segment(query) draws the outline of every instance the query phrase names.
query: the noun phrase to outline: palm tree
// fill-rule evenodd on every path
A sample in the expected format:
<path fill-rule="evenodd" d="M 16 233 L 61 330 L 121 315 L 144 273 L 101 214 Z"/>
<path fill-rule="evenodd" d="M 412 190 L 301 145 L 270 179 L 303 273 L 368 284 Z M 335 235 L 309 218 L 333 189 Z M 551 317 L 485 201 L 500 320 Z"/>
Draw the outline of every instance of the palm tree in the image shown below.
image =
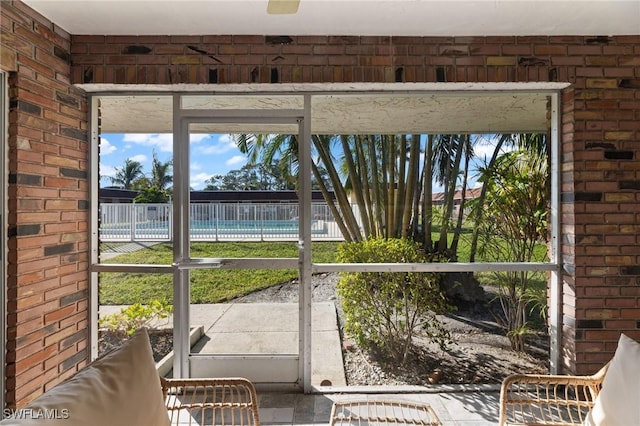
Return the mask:
<path fill-rule="evenodd" d="M 480 181 L 486 180 L 486 176 L 490 175 L 495 167 L 500 155 L 505 147 L 514 148 L 525 151 L 536 157 L 542 157 L 546 158 L 547 164 L 551 164 L 550 151 L 545 134 L 501 134 L 498 138 L 491 157 L 489 161 L 485 167 L 479 169 L 480 177 Z M 479 197 L 474 201 L 473 218 L 476 225 L 473 227 L 470 251 L 470 262 L 475 262 L 475 258 L 478 248 L 478 244 L 479 234 L 481 227 L 480 225 L 484 219 L 484 206 L 489 186 L 483 184 Z M 550 180 L 548 180 L 548 186 L 547 191 L 550 192 Z"/>
<path fill-rule="evenodd" d="M 151 186 L 157 188 L 161 190 L 165 190 L 168 185 L 172 183 L 173 179 L 172 175 L 169 174 L 172 166 L 172 161 L 170 160 L 166 162 L 160 162 L 158 159 L 157 154 L 154 149 L 153 153 L 152 166 L 152 171 Z"/>
<path fill-rule="evenodd" d="M 536 254 L 536 247 L 546 241 L 549 198 L 549 165 L 541 138 L 524 135 L 517 137 L 519 146 L 538 149 L 533 150 L 519 149 L 500 155 L 496 160 L 492 168 L 485 170 L 484 182 L 488 188 L 484 206 L 485 214 L 488 219 L 477 225 L 483 227 L 482 234 L 492 236 L 484 239 L 481 249 L 485 257 L 491 261 L 526 262 L 541 261 L 540 254 Z M 529 271 L 495 272 L 499 285 L 499 294 L 504 316 L 501 324 L 506 330 L 513 349 L 523 351 L 525 336 L 529 331 L 527 322 L 532 303 L 532 291 L 531 284 L 533 273 Z"/>
<path fill-rule="evenodd" d="M 439 236 L 439 240 L 433 245 L 433 250 L 445 255 L 454 261 L 457 257 L 457 253 L 448 245 L 448 236 L 451 226 L 451 219 L 454 207 L 454 200 L 458 185 L 458 177 L 462 171 L 460 166 L 463 159 L 463 154 L 470 158 L 473 153 L 471 146 L 471 139 L 469 135 L 437 135 L 433 138 L 432 155 L 433 156 L 432 163 L 433 170 L 431 176 L 440 184 L 444 186 L 444 203 L 442 211 L 441 224 Z M 460 232 L 460 228 L 454 228 L 454 241 L 458 238 L 455 234 Z M 465 164 L 468 164 L 468 160 L 465 160 Z M 427 170 L 424 176 L 428 176 Z M 430 196 L 430 194 L 425 194 L 425 196 Z M 466 185 L 465 181 L 462 185 Z"/>
<path fill-rule="evenodd" d="M 475 262 L 475 257 L 477 252 L 479 233 L 481 228 L 479 225 L 483 222 L 484 208 L 484 202 L 487 195 L 488 185 L 483 184 L 479 197 L 474 202 L 473 219 L 475 223 L 472 232 L 472 237 L 470 251 L 470 262 Z M 515 135 L 507 134 L 502 134 L 498 139 L 495 147 L 494 147 L 492 155 L 486 167 L 480 169 L 481 176 L 483 174 L 483 170 L 492 170 L 504 145 L 511 144 Z M 480 182 L 484 181 L 481 177 Z"/>
<path fill-rule="evenodd" d="M 121 187 L 125 189 L 132 189 L 135 181 L 143 177 L 142 165 L 140 162 L 127 158 L 124 163 L 124 166 L 121 168 L 116 168 L 116 172 L 114 176 L 110 178 L 112 183 Z"/>
<path fill-rule="evenodd" d="M 336 141 L 336 137 L 325 135 L 313 135 L 311 142 L 315 150 L 315 156 L 312 160 L 312 171 L 316 186 L 320 189 L 346 241 L 358 241 L 362 239 L 357 221 L 354 216 L 344 185 L 336 167 L 331 148 L 332 144 Z M 236 136 L 236 143 L 240 151 L 248 155 L 248 164 L 277 164 L 285 179 L 294 182 L 298 174 L 298 138 L 294 135 L 276 135 L 245 134 Z M 331 187 L 334 192 L 332 197 L 330 191 Z"/>

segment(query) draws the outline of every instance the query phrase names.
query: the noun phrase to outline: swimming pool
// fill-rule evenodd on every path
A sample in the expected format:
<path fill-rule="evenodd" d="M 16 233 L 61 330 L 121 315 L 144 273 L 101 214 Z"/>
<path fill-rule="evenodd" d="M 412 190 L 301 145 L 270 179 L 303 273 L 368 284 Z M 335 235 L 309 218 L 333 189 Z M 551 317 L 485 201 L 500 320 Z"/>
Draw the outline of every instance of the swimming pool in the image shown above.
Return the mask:
<path fill-rule="evenodd" d="M 204 240 L 246 238 L 276 237 L 293 239 L 297 238 L 299 231 L 299 222 L 294 220 L 192 220 L 189 228 L 191 239 Z M 137 240 L 154 239 L 159 240 L 170 239 L 172 235 L 172 223 L 167 220 L 149 220 L 134 222 L 123 222 L 107 224 L 102 224 L 100 228 L 100 240 Z M 327 225 L 325 221 L 315 219 L 312 223 L 312 234 L 318 235 L 327 233 Z"/>

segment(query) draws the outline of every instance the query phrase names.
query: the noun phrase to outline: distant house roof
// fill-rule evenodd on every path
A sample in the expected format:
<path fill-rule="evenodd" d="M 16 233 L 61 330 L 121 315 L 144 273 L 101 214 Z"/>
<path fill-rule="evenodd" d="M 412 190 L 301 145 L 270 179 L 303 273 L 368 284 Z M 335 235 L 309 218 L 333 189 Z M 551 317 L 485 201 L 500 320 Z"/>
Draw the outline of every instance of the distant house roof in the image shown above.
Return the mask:
<path fill-rule="evenodd" d="M 482 186 L 479 187 L 466 189 L 465 198 L 467 200 L 478 198 L 482 190 Z M 445 192 L 438 192 L 432 194 L 432 201 L 436 204 L 440 204 L 444 203 Z M 462 197 L 462 190 L 457 190 L 454 195 L 454 201 L 460 201 Z"/>
<path fill-rule="evenodd" d="M 99 188 L 99 201 L 105 203 L 123 203 L 132 202 L 135 197 L 139 194 L 139 191 L 134 190 L 130 190 L 119 188 L 105 187 L 107 188 Z"/>

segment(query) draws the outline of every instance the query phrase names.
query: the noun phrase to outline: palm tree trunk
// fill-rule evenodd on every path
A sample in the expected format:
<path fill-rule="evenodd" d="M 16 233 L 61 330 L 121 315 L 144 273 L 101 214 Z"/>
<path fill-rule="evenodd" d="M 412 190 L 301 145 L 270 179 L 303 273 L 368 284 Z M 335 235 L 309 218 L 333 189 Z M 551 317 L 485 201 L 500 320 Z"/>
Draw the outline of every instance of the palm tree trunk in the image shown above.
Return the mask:
<path fill-rule="evenodd" d="M 396 200 L 396 165 L 394 153 L 394 141 L 389 139 L 388 135 L 384 135 L 383 140 L 385 141 L 386 149 L 385 155 L 387 162 L 387 178 L 388 182 L 387 193 L 388 193 L 387 200 L 387 215 L 388 219 L 387 228 L 387 238 L 391 238 L 395 236 L 396 222 L 395 223 L 396 214 L 395 210 Z"/>
<path fill-rule="evenodd" d="M 371 174 L 373 189 L 373 196 L 374 212 L 376 227 L 376 236 L 382 236 L 384 219 L 384 202 L 380 185 L 380 174 L 378 166 L 377 144 L 378 140 L 373 134 L 368 137 L 368 142 L 369 156 L 371 164 Z"/>
<path fill-rule="evenodd" d="M 410 225 L 413 214 L 412 206 L 416 197 L 416 191 L 418 176 L 420 146 L 419 135 L 412 135 L 411 138 L 409 154 L 409 166 L 406 178 L 407 182 L 405 190 L 405 200 L 403 209 L 402 232 L 402 237 L 406 238 L 410 229 Z"/>
<path fill-rule="evenodd" d="M 342 134 L 340 138 L 345 156 L 345 162 L 347 166 L 349 181 L 352 187 L 352 193 L 354 196 L 359 209 L 365 237 L 370 235 L 370 222 L 368 213 L 363 196 L 362 177 L 357 171 L 355 162 L 354 161 L 354 153 L 349 143 L 349 137 Z"/>
<path fill-rule="evenodd" d="M 390 193 L 389 168 L 387 154 L 388 149 L 386 137 L 381 134 L 380 139 L 381 148 L 380 146 L 382 172 L 381 173 L 383 186 L 382 188 L 384 211 L 383 237 L 390 238 L 390 231 L 392 224 L 392 202 L 390 197 Z"/>
<path fill-rule="evenodd" d="M 407 154 L 407 135 L 405 134 L 399 137 L 395 137 L 397 147 L 394 151 L 394 160 L 398 165 L 398 174 L 397 179 L 398 183 L 397 192 L 397 198 L 395 204 L 395 218 L 396 228 L 394 234 L 397 237 L 402 236 L 406 236 L 406 232 L 403 226 L 404 212 L 404 207 L 407 201 L 406 192 L 406 176 Z"/>
<path fill-rule="evenodd" d="M 366 210 L 366 218 L 368 221 L 368 226 L 365 230 L 367 236 L 375 236 L 375 218 L 372 200 L 371 199 L 370 183 L 371 177 L 369 167 L 369 162 L 365 153 L 366 137 L 359 135 L 354 138 L 356 155 L 358 162 L 359 177 L 362 190 L 362 197 L 364 201 L 364 207 Z"/>
<path fill-rule="evenodd" d="M 470 139 L 469 135 L 466 135 L 464 144 L 465 146 L 465 162 L 461 190 L 461 196 L 456 225 L 451 246 L 452 253 L 457 257 L 457 249 L 462 228 L 466 196 L 466 192 L 468 177 L 469 166 L 471 155 Z"/>
<path fill-rule="evenodd" d="M 475 258 L 477 251 L 478 241 L 480 229 L 479 225 L 483 219 L 484 209 L 484 202 L 486 198 L 488 187 L 490 185 L 483 184 L 482 188 L 476 203 L 476 208 L 474 216 L 474 224 L 470 248 L 470 262 L 475 262 Z M 510 135 L 502 135 L 499 139 L 493 152 L 487 167 L 488 172 L 492 170 L 504 143 L 512 136 Z"/>
<path fill-rule="evenodd" d="M 445 203 L 445 210 L 443 214 L 443 222 L 440 234 L 440 238 L 438 244 L 438 251 L 444 254 L 447 250 L 448 244 L 448 234 L 449 224 L 452 214 L 454 205 L 456 189 L 457 177 L 460 166 L 464 144 L 459 140 L 458 136 L 449 138 L 452 145 L 455 139 L 458 141 L 456 148 L 455 158 L 453 164 L 448 169 L 448 175 L 445 181 L 447 183 L 447 187 Z M 450 254 L 455 257 L 455 253 Z"/>
<path fill-rule="evenodd" d="M 432 229 L 433 201 L 432 197 L 433 185 L 433 135 L 428 135 L 425 148 L 424 164 L 423 169 L 423 196 L 422 219 L 424 238 L 423 247 L 428 252 L 433 252 Z"/>
<path fill-rule="evenodd" d="M 312 170 L 314 177 L 315 177 L 321 192 L 335 220 L 337 225 L 344 237 L 346 242 L 353 242 L 354 240 L 352 235 L 343 218 L 343 216 L 338 208 L 335 204 L 334 198 L 332 197 L 325 184 L 320 173 L 316 164 L 312 161 Z"/>
<path fill-rule="evenodd" d="M 314 135 L 312 139 L 322 162 L 332 183 L 334 189 L 334 193 L 340 207 L 340 211 L 346 225 L 349 230 L 349 234 L 353 241 L 360 241 L 362 238 L 359 225 L 355 217 L 342 182 L 338 174 L 326 143 L 320 136 Z"/>

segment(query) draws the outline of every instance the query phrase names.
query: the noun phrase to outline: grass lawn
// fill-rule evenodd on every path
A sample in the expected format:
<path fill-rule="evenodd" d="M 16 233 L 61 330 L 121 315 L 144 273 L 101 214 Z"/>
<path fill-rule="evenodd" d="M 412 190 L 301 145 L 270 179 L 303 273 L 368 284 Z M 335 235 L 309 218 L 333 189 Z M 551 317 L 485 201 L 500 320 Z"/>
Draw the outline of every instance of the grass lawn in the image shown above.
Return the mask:
<path fill-rule="evenodd" d="M 191 271 L 191 303 L 220 303 L 265 288 L 297 278 L 297 270 L 196 269 Z M 130 304 L 138 302 L 144 304 L 157 300 L 169 302 L 173 300 L 172 274 L 110 273 L 100 273 L 99 295 L 101 304 Z M 191 257 L 196 258 L 216 257 L 239 258 L 298 258 L 297 242 L 236 242 L 228 243 L 198 242 L 191 245 Z M 124 253 L 103 263 L 155 264 L 171 265 L 173 256 L 171 243 L 162 243 L 148 248 L 130 253 Z M 337 242 L 314 242 L 312 246 L 312 260 L 317 263 L 331 263 L 336 261 Z M 531 288 L 542 298 L 546 293 L 546 281 L 544 275 L 535 278 Z M 461 238 L 459 249 L 460 262 L 468 261 L 468 238 Z M 478 275 L 480 282 L 496 285 L 490 273 Z M 544 261 L 546 250 L 544 244 L 537 248 L 539 259 Z M 479 258 L 479 262 L 492 260 Z"/>
<path fill-rule="evenodd" d="M 191 271 L 191 303 L 220 303 L 251 292 L 295 279 L 298 275 L 297 270 L 238 270 L 199 269 Z M 100 273 L 99 295 L 100 304 L 131 304 L 136 302 L 147 304 L 153 300 L 172 301 L 173 295 L 172 274 L 108 273 Z M 191 257 L 214 257 L 245 258 L 249 257 L 272 258 L 298 258 L 298 243 L 286 242 L 262 242 L 206 243 L 192 243 L 191 250 Z M 149 248 L 130 253 L 124 253 L 103 263 L 158 264 L 171 264 L 173 256 L 171 243 L 162 243 Z M 312 258 L 314 262 L 323 263 L 335 262 L 336 242 L 314 242 L 312 248 Z"/>

